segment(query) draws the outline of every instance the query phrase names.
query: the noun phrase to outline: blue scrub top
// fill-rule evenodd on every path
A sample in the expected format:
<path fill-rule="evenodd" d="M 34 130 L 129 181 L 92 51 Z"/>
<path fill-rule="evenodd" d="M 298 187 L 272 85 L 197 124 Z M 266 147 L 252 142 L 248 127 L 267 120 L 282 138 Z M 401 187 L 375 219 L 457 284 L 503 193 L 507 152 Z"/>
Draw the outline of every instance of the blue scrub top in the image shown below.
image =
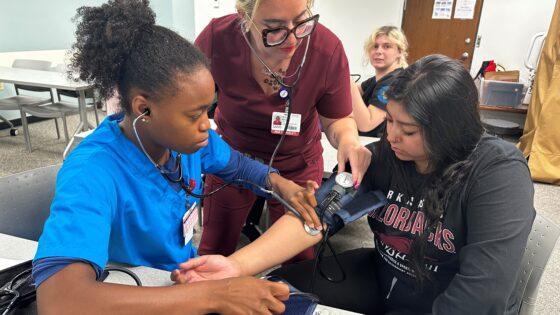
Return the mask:
<path fill-rule="evenodd" d="M 199 203 L 198 199 L 186 195 L 183 190 L 176 191 L 159 172 L 143 153 L 123 134 L 118 125 L 124 115 L 118 114 L 109 117 L 71 153 L 58 174 L 55 195 L 51 208 L 51 213 L 45 225 L 39 244 L 35 259 L 50 257 L 68 257 L 87 260 L 103 268 L 108 260 L 169 270 L 177 268 L 178 264 L 196 256 L 196 249 L 192 245 L 192 240 L 185 245 L 182 230 L 182 218 L 186 211 L 187 204 Z M 182 158 L 183 175 L 187 183 L 195 181 L 197 187 L 192 191 L 199 194 L 202 190 L 201 174 L 214 173 L 224 169 L 230 159 L 231 149 L 214 131 L 209 130 L 209 145 L 192 154 L 184 154 Z"/>

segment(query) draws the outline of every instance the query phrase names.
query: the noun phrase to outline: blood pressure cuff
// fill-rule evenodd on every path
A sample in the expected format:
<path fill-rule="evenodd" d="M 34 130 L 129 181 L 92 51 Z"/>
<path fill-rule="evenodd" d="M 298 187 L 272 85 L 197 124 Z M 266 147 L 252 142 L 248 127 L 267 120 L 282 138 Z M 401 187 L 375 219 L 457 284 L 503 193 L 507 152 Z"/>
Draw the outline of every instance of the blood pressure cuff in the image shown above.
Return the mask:
<path fill-rule="evenodd" d="M 319 302 L 319 298 L 313 294 L 301 291 L 294 287 L 284 279 L 278 276 L 272 275 L 263 277 L 263 279 L 271 281 L 284 283 L 288 285 L 290 290 L 289 296 L 288 300 L 284 301 L 285 307 L 284 315 L 313 315 L 316 307 Z"/>
<path fill-rule="evenodd" d="M 381 191 L 369 191 L 365 192 L 361 188 L 356 191 L 352 189 L 348 191 L 343 190 L 335 181 L 335 174 L 320 186 L 315 195 L 318 205 L 315 209 L 316 213 L 329 228 L 329 236 L 332 236 L 346 225 L 359 219 L 374 210 L 385 205 L 388 201 Z"/>

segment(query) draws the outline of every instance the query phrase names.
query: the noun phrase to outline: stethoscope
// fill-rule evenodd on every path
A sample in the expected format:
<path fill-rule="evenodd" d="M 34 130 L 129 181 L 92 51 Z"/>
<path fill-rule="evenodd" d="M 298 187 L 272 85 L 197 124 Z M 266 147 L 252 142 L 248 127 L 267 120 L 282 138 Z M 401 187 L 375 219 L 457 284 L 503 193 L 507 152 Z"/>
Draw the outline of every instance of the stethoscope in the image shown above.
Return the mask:
<path fill-rule="evenodd" d="M 296 68 L 295 72 L 285 78 L 293 77 L 296 74 L 296 78 L 293 83 L 289 85 L 285 83 L 283 78 L 279 77 L 264 61 L 259 55 L 254 48 L 247 37 L 245 30 L 244 23 L 240 23 L 241 33 L 247 44 L 253 53 L 259 61 L 267 70 L 272 76 L 284 89 L 279 91 L 279 96 L 284 99 L 288 97 L 291 91 L 289 90 L 293 89 L 299 80 L 301 75 L 301 71 L 305 63 L 308 50 L 310 42 L 311 34 L 308 35 L 304 55 L 301 61 L 299 66 Z M 281 91 L 286 91 L 289 93 L 287 94 Z"/>
<path fill-rule="evenodd" d="M 289 125 L 291 114 L 291 106 L 292 90 L 300 79 L 302 70 L 305 63 L 310 42 L 311 34 L 307 37 L 306 47 L 304 54 L 299 66 L 296 68 L 295 72 L 286 77 L 292 77 L 295 75 L 297 76 L 292 84 L 288 84 L 269 67 L 259 55 L 249 40 L 246 34 L 244 23 L 240 23 L 240 31 L 249 48 L 259 61 L 271 75 L 282 87 L 279 92 L 279 97 L 284 100 L 286 105 L 285 110 L 287 116 L 285 125 L 280 138 L 271 156 L 268 166 L 268 172 L 270 173 L 274 159 L 285 136 Z"/>
<path fill-rule="evenodd" d="M 189 187 L 191 186 L 185 184 L 182 169 L 182 162 L 181 160 L 182 154 L 178 152 L 176 155 L 176 163 L 174 168 L 171 172 L 164 169 L 152 159 L 143 145 L 138 133 L 136 125 L 139 119 L 149 114 L 149 110 L 147 110 L 133 120 L 132 127 L 133 133 L 141 150 L 144 154 L 165 179 L 174 184 L 179 184 L 186 194 L 196 198 L 204 198 L 213 194 L 222 189 L 225 185 L 207 194 L 198 194 L 193 192 L 194 187 Z M 175 174 L 178 174 L 175 179 L 171 176 Z"/>
<path fill-rule="evenodd" d="M 285 111 L 287 115 L 285 125 L 280 138 L 271 156 L 268 166 L 268 173 L 270 173 L 274 159 L 285 136 L 289 125 L 291 114 L 291 108 L 292 90 L 299 81 L 301 76 L 301 72 L 305 63 L 311 39 L 311 33 L 307 38 L 306 46 L 304 54 L 300 63 L 296 69 L 295 72 L 284 78 L 290 78 L 295 75 L 296 77 L 292 84 L 288 84 L 269 67 L 259 55 L 248 39 L 244 27 L 244 23 L 240 23 L 240 29 L 243 37 L 251 51 L 270 74 L 282 87 L 279 92 L 279 97 L 285 101 L 286 106 Z M 289 204 L 279 196 L 277 194 L 272 196 L 281 203 L 291 212 L 302 221 L 306 232 L 311 235 L 316 235 L 320 233 L 320 230 L 313 229 L 307 225 L 300 214 Z"/>
<path fill-rule="evenodd" d="M 248 183 L 257 187 L 266 194 L 269 194 L 304 223 L 304 229 L 308 234 L 313 235 L 320 233 L 320 230 L 316 230 L 309 227 L 305 222 L 301 214 L 273 190 L 265 188 L 253 182 L 242 179 L 236 179 L 230 183 L 226 183 L 211 192 L 204 194 L 197 194 L 192 191 L 195 187 L 185 184 L 182 170 L 181 153 L 178 152 L 176 156 L 176 163 L 175 167 L 171 172 L 164 169 L 152 159 L 143 145 L 138 133 L 136 125 L 139 119 L 149 114 L 148 109 L 134 119 L 132 125 L 132 131 L 142 152 L 166 180 L 175 184 L 179 184 L 186 194 L 199 199 L 208 197 L 216 193 L 227 186 L 234 183 Z M 291 85 L 286 84 L 283 79 L 270 69 L 270 68 L 258 54 L 248 39 L 242 28 L 241 32 L 248 45 L 259 61 L 270 73 L 273 77 L 283 88 L 279 92 L 279 97 L 286 100 L 286 107 L 287 117 L 285 126 L 281 136 L 268 164 L 267 176 L 270 176 L 273 160 L 285 136 L 289 123 L 291 112 L 291 91 L 300 79 L 302 69 L 306 59 L 310 41 L 310 35 L 308 36 L 304 55 L 300 64 L 295 72 L 296 78 Z M 170 176 L 178 173 L 175 179 Z"/>
<path fill-rule="evenodd" d="M 258 188 L 263 192 L 270 195 L 279 202 L 303 222 L 304 222 L 304 227 L 309 234 L 313 233 L 317 234 L 321 231 L 309 228 L 305 223 L 301 214 L 272 189 L 267 189 L 251 181 L 243 179 L 236 179 L 231 182 L 227 183 L 208 193 L 204 194 L 197 194 L 192 191 L 195 187 L 186 184 L 183 175 L 181 158 L 182 154 L 178 152 L 176 156 L 176 165 L 172 171 L 168 171 L 164 169 L 152 159 L 143 145 L 138 133 L 136 125 L 139 119 L 149 114 L 148 109 L 133 120 L 132 126 L 132 130 L 139 147 L 143 153 L 165 179 L 170 182 L 175 184 L 179 184 L 186 194 L 199 199 L 205 198 L 210 196 L 225 188 L 225 187 L 234 183 L 248 183 Z M 172 177 L 176 174 L 176 178 Z"/>

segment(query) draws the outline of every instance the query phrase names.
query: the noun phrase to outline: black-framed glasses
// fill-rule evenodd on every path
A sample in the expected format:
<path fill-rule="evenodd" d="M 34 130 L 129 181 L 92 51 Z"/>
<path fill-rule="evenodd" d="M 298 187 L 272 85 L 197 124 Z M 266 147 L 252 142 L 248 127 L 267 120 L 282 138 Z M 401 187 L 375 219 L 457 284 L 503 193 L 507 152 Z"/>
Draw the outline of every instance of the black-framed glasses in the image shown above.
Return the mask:
<path fill-rule="evenodd" d="M 35 290 L 35 286 L 34 281 L 32 275 L 32 269 L 30 268 L 19 273 L 13 278 L 4 286 L 0 290 L 0 310 L 6 305 L 7 305 L 1 315 L 6 315 L 13 308 L 20 297 L 24 297 Z"/>
<path fill-rule="evenodd" d="M 280 45 L 285 42 L 289 35 L 293 33 L 296 38 L 300 39 L 309 36 L 314 30 L 318 22 L 319 18 L 319 14 L 316 14 L 302 21 L 290 29 L 290 28 L 283 26 L 277 28 L 269 29 L 262 29 L 262 37 L 263 43 L 265 47 L 271 47 Z"/>

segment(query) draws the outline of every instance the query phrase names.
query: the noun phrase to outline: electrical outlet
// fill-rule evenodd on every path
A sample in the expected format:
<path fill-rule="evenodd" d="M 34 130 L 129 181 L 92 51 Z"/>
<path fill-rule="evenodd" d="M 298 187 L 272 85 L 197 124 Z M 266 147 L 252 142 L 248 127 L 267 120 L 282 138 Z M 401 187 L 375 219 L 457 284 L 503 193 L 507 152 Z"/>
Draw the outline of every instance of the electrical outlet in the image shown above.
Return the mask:
<path fill-rule="evenodd" d="M 219 8 L 220 4 L 220 1 L 218 0 L 212 0 L 213 7 L 215 8 Z"/>

